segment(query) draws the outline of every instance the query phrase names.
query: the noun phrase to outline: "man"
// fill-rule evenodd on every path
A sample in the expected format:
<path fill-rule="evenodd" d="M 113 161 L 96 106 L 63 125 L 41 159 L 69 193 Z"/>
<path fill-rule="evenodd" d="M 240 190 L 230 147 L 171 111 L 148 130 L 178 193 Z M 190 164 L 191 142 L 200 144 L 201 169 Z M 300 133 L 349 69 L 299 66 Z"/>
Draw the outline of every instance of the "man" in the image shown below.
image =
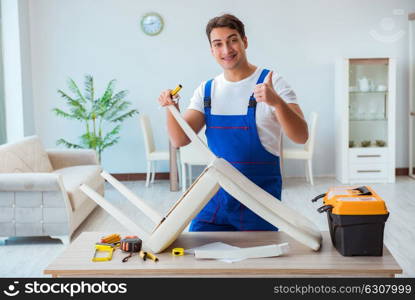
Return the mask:
<path fill-rule="evenodd" d="M 277 198 L 281 199 L 282 178 L 280 172 L 280 144 L 282 131 L 294 142 L 304 144 L 308 138 L 308 130 L 294 92 L 279 75 L 249 63 L 246 54 L 248 43 L 243 23 L 233 15 L 227 14 L 209 20 L 206 29 L 212 54 L 218 64 L 223 68 L 224 72 L 213 79 L 202 83 L 195 91 L 190 104 L 184 115 L 185 119 L 196 133 L 206 124 L 206 134 L 209 147 L 217 156 L 225 159 L 256 184 Z M 189 231 L 279 230 L 248 209 L 221 188 L 191 223 Z M 172 145 L 178 148 L 191 142 L 168 110 L 167 115 L 167 126 Z M 171 89 L 162 92 L 158 100 L 162 106 L 176 104 L 170 95 Z"/>

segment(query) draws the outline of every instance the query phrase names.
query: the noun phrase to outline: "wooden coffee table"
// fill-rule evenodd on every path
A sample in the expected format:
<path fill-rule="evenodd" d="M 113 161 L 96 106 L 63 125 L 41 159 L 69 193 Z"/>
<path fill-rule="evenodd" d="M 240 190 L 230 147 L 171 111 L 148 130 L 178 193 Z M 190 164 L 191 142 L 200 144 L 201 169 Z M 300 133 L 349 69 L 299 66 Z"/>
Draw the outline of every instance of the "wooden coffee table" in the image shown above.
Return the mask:
<path fill-rule="evenodd" d="M 302 245 L 283 232 L 184 232 L 165 252 L 156 255 L 160 260 L 156 262 L 149 260 L 143 261 L 136 254 L 125 263 L 120 262 L 127 255 L 118 249 L 114 252 L 112 261 L 100 262 L 92 262 L 91 259 L 94 253 L 94 245 L 100 238 L 109 233 L 84 232 L 58 257 L 45 269 L 44 273 L 56 277 L 198 277 L 297 277 L 301 276 L 312 277 L 392 277 L 396 274 L 402 273 L 402 270 L 385 246 L 382 257 L 345 257 L 340 255 L 332 245 L 328 231 L 323 233 L 323 243 L 320 251 L 316 252 Z M 213 260 L 197 260 L 191 253 L 180 256 L 171 256 L 171 248 L 180 247 L 187 249 L 218 241 L 240 247 L 249 247 L 279 243 L 288 242 L 291 250 L 287 255 L 269 258 L 251 259 L 230 263 Z"/>

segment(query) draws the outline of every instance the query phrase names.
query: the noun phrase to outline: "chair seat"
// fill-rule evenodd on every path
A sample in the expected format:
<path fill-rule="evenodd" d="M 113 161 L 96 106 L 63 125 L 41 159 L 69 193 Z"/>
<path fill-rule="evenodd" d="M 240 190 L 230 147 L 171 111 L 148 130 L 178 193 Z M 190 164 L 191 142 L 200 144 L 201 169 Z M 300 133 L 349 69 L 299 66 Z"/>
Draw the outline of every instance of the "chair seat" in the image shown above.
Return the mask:
<path fill-rule="evenodd" d="M 209 164 L 209 162 L 200 160 L 190 160 L 186 161 L 180 161 L 184 164 L 192 165 L 205 166 Z"/>
<path fill-rule="evenodd" d="M 54 173 L 61 174 L 64 186 L 66 191 L 67 191 L 71 206 L 73 211 L 77 210 L 83 203 L 88 198 L 79 188 L 80 184 L 84 183 L 95 189 L 98 189 L 99 185 L 102 184 L 102 179 L 100 175 L 101 171 L 101 167 L 98 165 L 79 165 L 81 166 L 76 166 L 59 169 L 54 171 Z"/>
<path fill-rule="evenodd" d="M 167 151 L 155 151 L 150 153 L 148 159 L 151 160 L 169 160 L 169 152 Z"/>
<path fill-rule="evenodd" d="M 286 159 L 311 159 L 311 157 L 310 153 L 304 150 L 300 149 L 284 149 L 283 152 L 283 158 Z"/>
<path fill-rule="evenodd" d="M 209 164 L 209 161 L 207 157 L 203 157 L 199 152 L 198 154 L 197 149 L 195 149 L 191 144 L 187 146 L 185 146 L 180 148 L 180 153 L 181 163 L 191 165 L 205 165 L 205 166 Z"/>

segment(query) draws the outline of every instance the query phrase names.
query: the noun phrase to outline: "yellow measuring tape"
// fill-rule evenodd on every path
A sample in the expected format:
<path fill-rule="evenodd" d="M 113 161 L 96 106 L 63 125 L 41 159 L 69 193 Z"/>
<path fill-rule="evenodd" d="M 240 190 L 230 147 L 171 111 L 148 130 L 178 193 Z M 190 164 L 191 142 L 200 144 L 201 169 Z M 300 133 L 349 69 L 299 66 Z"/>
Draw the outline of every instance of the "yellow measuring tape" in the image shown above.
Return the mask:
<path fill-rule="evenodd" d="M 173 248 L 172 251 L 172 255 L 175 256 L 180 256 L 184 255 L 184 248 Z"/>

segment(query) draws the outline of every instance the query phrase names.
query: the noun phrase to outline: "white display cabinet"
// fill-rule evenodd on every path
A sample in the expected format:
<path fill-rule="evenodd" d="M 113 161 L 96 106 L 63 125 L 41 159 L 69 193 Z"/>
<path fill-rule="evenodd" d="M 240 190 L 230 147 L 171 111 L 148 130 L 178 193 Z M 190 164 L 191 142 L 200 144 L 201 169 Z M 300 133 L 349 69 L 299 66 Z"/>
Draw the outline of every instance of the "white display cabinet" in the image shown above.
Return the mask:
<path fill-rule="evenodd" d="M 358 183 L 395 182 L 395 119 L 396 85 L 396 63 L 394 58 L 343 58 L 336 61 L 335 104 L 335 118 L 336 130 L 335 134 L 336 164 L 336 179 L 345 184 Z"/>
<path fill-rule="evenodd" d="M 409 66 L 410 70 L 409 91 L 409 176 L 415 179 L 415 13 L 411 13 L 409 16 Z"/>

